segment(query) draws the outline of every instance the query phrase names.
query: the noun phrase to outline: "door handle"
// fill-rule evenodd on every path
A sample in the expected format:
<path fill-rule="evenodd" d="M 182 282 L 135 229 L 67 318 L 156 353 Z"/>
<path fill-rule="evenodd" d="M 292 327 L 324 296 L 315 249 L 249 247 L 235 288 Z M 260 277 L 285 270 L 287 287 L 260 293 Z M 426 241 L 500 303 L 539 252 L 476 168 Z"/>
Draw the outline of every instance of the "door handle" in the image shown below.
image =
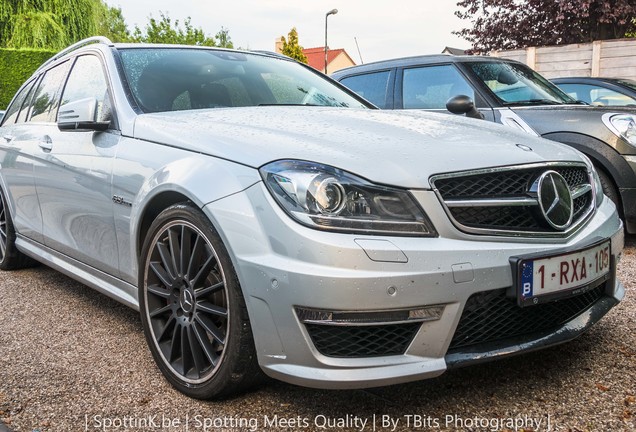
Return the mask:
<path fill-rule="evenodd" d="M 47 135 L 46 135 L 38 142 L 39 146 L 42 150 L 46 152 L 50 152 L 52 150 L 53 144 L 51 138 Z"/>
<path fill-rule="evenodd" d="M 49 152 L 54 149 L 53 148 L 53 141 L 50 136 L 46 135 L 42 137 L 42 138 L 38 144 L 42 150 L 43 150 L 48 153 Z"/>
<path fill-rule="evenodd" d="M 9 134 L 3 136 L 3 138 L 7 141 L 5 142 L 9 143 L 14 140 L 15 137 L 11 135 L 7 135 Z"/>

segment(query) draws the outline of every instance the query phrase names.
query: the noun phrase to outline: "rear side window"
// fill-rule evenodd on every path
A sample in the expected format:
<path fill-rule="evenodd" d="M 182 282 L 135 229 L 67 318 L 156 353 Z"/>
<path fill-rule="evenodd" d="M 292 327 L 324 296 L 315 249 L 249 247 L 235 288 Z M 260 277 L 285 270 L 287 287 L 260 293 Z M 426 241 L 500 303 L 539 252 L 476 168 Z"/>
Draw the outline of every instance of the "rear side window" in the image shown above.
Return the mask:
<path fill-rule="evenodd" d="M 403 108 L 408 109 L 446 109 L 446 103 L 452 97 L 460 95 L 465 95 L 475 100 L 474 90 L 467 81 L 453 65 L 440 65 L 405 69 L 403 75 Z"/>
<path fill-rule="evenodd" d="M 61 91 L 71 63 L 68 61 L 47 71 L 42 80 L 32 101 L 32 105 L 30 117 L 30 121 L 39 122 L 55 122 L 58 107 L 59 107 Z"/>
<path fill-rule="evenodd" d="M 5 114 L 3 124 L 12 124 L 16 123 L 21 107 L 25 104 L 25 100 L 28 100 L 32 92 L 34 85 L 37 80 L 34 80 L 24 87 L 22 89 L 18 94 L 11 105 L 9 106 L 7 111 Z M 28 107 L 28 102 L 26 104 Z"/>
<path fill-rule="evenodd" d="M 359 95 L 368 100 L 380 108 L 387 109 L 392 108 L 391 104 L 387 102 L 387 97 L 389 86 L 390 71 L 382 71 L 372 73 L 357 75 L 345 78 L 341 80 L 341 83 L 358 94 Z"/>

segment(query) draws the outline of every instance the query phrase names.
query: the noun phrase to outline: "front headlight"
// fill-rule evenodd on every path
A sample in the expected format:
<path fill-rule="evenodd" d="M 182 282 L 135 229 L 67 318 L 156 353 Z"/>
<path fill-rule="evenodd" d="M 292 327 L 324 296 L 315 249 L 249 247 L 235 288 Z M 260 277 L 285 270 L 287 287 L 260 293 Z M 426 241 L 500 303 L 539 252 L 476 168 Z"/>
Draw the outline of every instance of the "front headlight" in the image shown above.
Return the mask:
<path fill-rule="evenodd" d="M 580 156 L 585 160 L 588 170 L 592 177 L 593 181 L 593 185 L 595 197 L 595 202 L 597 209 L 602 203 L 605 195 L 604 194 L 602 183 L 597 171 L 595 167 L 590 158 L 586 155 L 581 153 Z"/>
<path fill-rule="evenodd" d="M 613 133 L 627 141 L 631 145 L 636 147 L 636 116 L 629 114 L 624 114 L 608 113 L 603 115 L 602 119 L 604 123 Z"/>
<path fill-rule="evenodd" d="M 279 205 L 295 220 L 307 226 L 318 229 L 333 231 L 367 234 L 435 236 L 436 233 L 429 220 L 408 191 L 373 184 L 359 177 L 336 168 L 310 162 L 290 160 L 273 162 L 262 167 L 260 173 L 268 189 Z"/>
<path fill-rule="evenodd" d="M 591 170 L 594 181 L 594 182 L 595 201 L 597 209 L 602 203 L 605 195 L 604 194 L 603 187 L 600 178 L 596 169 L 592 166 Z"/>

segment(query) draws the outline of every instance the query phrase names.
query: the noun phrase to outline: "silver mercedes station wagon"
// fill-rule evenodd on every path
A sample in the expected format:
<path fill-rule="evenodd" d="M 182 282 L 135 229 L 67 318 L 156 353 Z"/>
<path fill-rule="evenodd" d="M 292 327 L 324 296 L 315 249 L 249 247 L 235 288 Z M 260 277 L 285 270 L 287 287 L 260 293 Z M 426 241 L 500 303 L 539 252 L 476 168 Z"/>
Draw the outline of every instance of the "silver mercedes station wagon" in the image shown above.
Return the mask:
<path fill-rule="evenodd" d="M 449 368 L 525 352 L 571 340 L 602 318 L 625 294 L 615 272 L 624 244 L 623 227 L 612 202 L 603 196 L 597 174 L 589 160 L 574 149 L 498 125 L 430 113 L 383 112 L 315 70 L 278 55 L 196 47 L 116 44 L 94 37 L 68 48 L 41 66 L 21 88 L 6 111 L 0 130 L 0 269 L 11 270 L 40 261 L 139 311 L 148 346 L 161 372 L 179 391 L 196 398 L 221 398 L 246 390 L 267 375 L 295 384 L 323 388 L 357 388 L 386 385 L 438 376 Z"/>

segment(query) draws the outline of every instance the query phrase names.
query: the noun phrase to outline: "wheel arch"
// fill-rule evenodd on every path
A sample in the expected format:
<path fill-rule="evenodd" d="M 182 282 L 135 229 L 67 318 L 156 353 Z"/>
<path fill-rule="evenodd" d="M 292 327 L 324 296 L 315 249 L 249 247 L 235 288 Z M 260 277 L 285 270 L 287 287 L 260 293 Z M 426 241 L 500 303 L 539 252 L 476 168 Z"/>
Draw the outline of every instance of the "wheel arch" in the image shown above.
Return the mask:
<path fill-rule="evenodd" d="M 181 192 L 172 190 L 167 190 L 159 193 L 152 197 L 146 204 L 142 212 L 140 213 L 138 227 L 135 237 L 135 255 L 138 261 L 141 254 L 144 241 L 149 229 L 153 222 L 162 211 L 175 204 L 186 202 L 194 203 L 188 196 Z"/>
<path fill-rule="evenodd" d="M 636 175 L 622 156 L 616 150 L 606 143 L 599 139 L 588 135 L 566 132 L 543 134 L 542 137 L 568 145 L 580 151 L 590 157 L 594 163 L 604 170 L 612 179 L 618 188 L 633 187 L 636 183 Z"/>
<path fill-rule="evenodd" d="M 133 255 L 138 263 L 143 246 L 145 237 L 152 223 L 161 212 L 171 206 L 178 203 L 190 203 L 201 210 L 209 203 L 237 193 L 260 181 L 260 177 L 257 171 L 252 168 L 227 162 L 219 159 L 203 157 L 198 155 L 171 162 L 155 172 L 153 176 L 146 179 L 132 205 L 131 220 L 131 235 L 135 242 L 131 246 Z M 207 218 L 215 229 L 219 229 L 211 218 Z"/>

